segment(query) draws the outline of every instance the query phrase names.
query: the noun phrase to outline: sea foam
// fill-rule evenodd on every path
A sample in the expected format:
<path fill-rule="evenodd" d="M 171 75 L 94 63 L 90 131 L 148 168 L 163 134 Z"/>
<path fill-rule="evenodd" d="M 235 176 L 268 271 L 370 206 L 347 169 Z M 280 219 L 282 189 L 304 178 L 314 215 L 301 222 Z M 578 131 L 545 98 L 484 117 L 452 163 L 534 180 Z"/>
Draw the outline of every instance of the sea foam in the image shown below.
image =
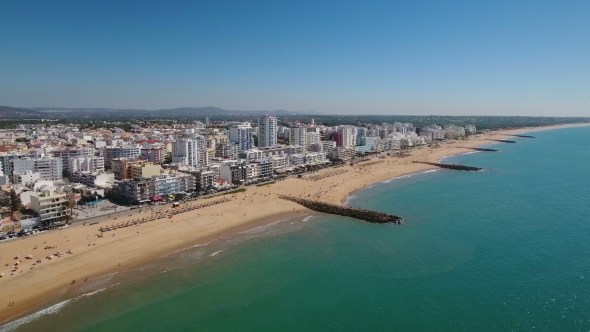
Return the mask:
<path fill-rule="evenodd" d="M 81 295 L 77 297 L 60 302 L 49 307 L 29 315 L 16 320 L 0 327 L 0 332 L 7 332 L 15 330 L 22 325 L 30 323 L 46 315 L 53 315 L 59 313 L 65 306 L 82 298 L 94 295 L 118 284 L 115 284 L 108 287 L 103 288 L 87 293 Z"/>

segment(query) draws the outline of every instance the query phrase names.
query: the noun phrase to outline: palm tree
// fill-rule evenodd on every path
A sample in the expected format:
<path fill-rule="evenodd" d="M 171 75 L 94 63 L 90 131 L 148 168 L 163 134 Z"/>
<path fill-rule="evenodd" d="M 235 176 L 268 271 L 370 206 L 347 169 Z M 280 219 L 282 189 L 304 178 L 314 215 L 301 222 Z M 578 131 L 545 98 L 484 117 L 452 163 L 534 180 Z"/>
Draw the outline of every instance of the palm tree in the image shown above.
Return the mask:
<path fill-rule="evenodd" d="M 74 214 L 73 213 L 73 209 L 75 206 L 75 202 L 72 200 L 68 200 L 65 205 L 66 205 L 66 209 L 67 207 L 70 211 L 70 215 Z"/>
<path fill-rule="evenodd" d="M 65 223 L 69 225 L 74 218 L 70 215 L 64 215 L 62 219 Z"/>

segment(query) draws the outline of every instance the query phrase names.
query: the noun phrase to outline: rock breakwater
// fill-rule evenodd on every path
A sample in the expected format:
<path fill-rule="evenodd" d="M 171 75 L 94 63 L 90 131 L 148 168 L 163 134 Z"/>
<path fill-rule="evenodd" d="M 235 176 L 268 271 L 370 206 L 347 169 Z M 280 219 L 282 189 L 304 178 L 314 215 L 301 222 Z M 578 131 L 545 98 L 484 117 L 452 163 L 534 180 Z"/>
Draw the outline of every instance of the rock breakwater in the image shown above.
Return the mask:
<path fill-rule="evenodd" d="M 461 148 L 470 149 L 475 151 L 488 152 L 498 152 L 499 150 L 488 148 L 484 148 L 466 147 L 459 147 Z"/>
<path fill-rule="evenodd" d="M 455 164 L 450 164 L 434 163 L 430 162 L 414 161 L 414 163 L 418 163 L 430 165 L 435 166 L 442 168 L 449 169 L 464 171 L 477 171 L 482 170 L 482 168 Z"/>
<path fill-rule="evenodd" d="M 505 143 L 517 143 L 516 141 L 510 140 L 503 140 L 493 139 L 489 139 L 487 140 L 493 141 Z"/>
<path fill-rule="evenodd" d="M 402 218 L 397 216 L 374 211 L 367 210 L 349 207 L 307 199 L 284 195 L 279 195 L 279 198 L 294 202 L 314 211 L 338 215 L 362 220 L 373 223 L 388 223 L 401 224 L 403 220 Z"/>

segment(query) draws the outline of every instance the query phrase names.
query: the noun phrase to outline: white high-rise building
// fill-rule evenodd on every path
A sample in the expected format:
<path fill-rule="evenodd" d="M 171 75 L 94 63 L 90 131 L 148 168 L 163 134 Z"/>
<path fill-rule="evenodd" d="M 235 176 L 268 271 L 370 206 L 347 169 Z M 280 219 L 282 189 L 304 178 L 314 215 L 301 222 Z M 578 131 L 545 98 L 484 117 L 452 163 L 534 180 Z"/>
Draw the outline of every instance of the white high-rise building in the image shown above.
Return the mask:
<path fill-rule="evenodd" d="M 277 117 L 267 115 L 258 119 L 258 147 L 271 147 L 277 144 Z"/>
<path fill-rule="evenodd" d="M 140 155 L 141 151 L 141 145 L 127 145 L 125 146 L 106 146 L 104 149 L 104 159 L 105 167 L 110 168 L 112 160 L 116 158 L 136 158 Z"/>
<path fill-rule="evenodd" d="M 345 147 L 354 147 L 356 144 L 356 127 L 350 126 L 342 126 L 338 127 L 338 134 L 342 137 L 342 146 Z"/>
<path fill-rule="evenodd" d="M 69 158 L 69 163 L 68 167 L 69 175 L 79 171 L 90 171 L 88 172 L 104 171 L 104 157 L 93 156 L 91 157 L 81 157 Z"/>
<path fill-rule="evenodd" d="M 90 157 L 94 156 L 94 152 L 95 152 L 93 148 L 65 148 L 67 149 L 56 150 L 52 151 L 53 156 L 56 157 L 61 158 L 62 162 L 62 169 L 68 169 L 69 165 L 69 160 L 73 158 L 80 157 Z"/>
<path fill-rule="evenodd" d="M 190 166 L 197 167 L 202 166 L 206 164 L 206 160 L 205 156 L 206 152 L 206 141 L 205 137 L 201 136 L 196 136 L 192 138 L 185 138 L 177 140 L 174 145 L 172 163 L 179 163 Z"/>
<path fill-rule="evenodd" d="M 18 154 L 8 154 L 0 155 L 0 160 L 2 161 L 1 165 L 2 165 L 1 169 L 3 174 L 10 177 L 12 175 L 13 171 L 13 165 L 12 160 L 26 158 L 35 158 L 39 157 L 39 155 L 35 153 L 36 154 L 20 154 L 16 153 Z"/>
<path fill-rule="evenodd" d="M 229 128 L 229 140 L 237 144 L 242 151 L 248 150 L 254 148 L 253 139 L 253 129 L 249 123 L 231 125 Z"/>
<path fill-rule="evenodd" d="M 306 134 L 306 150 L 308 150 L 309 152 L 311 144 L 315 143 L 320 141 L 320 134 L 315 132 L 309 132 L 309 130 Z"/>
<path fill-rule="evenodd" d="M 13 173 L 23 174 L 28 171 L 36 172 L 40 174 L 40 179 L 47 180 L 59 180 L 63 179 L 62 158 L 23 158 L 21 159 L 16 159 L 12 160 L 13 166 Z"/>
<path fill-rule="evenodd" d="M 367 128 L 357 127 L 356 144 L 358 146 L 365 145 L 367 134 Z"/>
<path fill-rule="evenodd" d="M 303 147 L 305 150 L 306 144 L 306 135 L 307 131 L 305 127 L 300 126 L 298 127 L 292 127 L 288 130 L 290 131 L 289 136 L 289 145 L 291 146 L 295 146 L 297 145 Z"/>

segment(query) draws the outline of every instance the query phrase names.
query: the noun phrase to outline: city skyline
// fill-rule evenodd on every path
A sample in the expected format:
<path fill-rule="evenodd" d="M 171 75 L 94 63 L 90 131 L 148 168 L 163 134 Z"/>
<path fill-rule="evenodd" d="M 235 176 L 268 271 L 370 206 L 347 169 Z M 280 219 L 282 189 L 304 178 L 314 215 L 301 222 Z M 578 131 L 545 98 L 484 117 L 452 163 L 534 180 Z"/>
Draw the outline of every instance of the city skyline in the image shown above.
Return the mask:
<path fill-rule="evenodd" d="M 587 61 L 590 51 L 588 47 L 590 6 L 588 2 L 551 3 L 499 1 L 493 4 L 427 3 L 417 4 L 376 1 L 368 3 L 315 2 L 279 3 L 260 1 L 256 5 L 233 1 L 197 4 L 180 1 L 163 4 L 136 2 L 50 2 L 7 3 L 0 17 L 5 33 L 0 36 L 3 51 L 0 55 L 0 104 L 17 107 L 45 107 L 155 109 L 210 105 L 231 110 L 285 110 L 297 112 L 316 111 L 328 114 L 489 115 L 582 116 L 589 114 L 590 66 Z"/>

